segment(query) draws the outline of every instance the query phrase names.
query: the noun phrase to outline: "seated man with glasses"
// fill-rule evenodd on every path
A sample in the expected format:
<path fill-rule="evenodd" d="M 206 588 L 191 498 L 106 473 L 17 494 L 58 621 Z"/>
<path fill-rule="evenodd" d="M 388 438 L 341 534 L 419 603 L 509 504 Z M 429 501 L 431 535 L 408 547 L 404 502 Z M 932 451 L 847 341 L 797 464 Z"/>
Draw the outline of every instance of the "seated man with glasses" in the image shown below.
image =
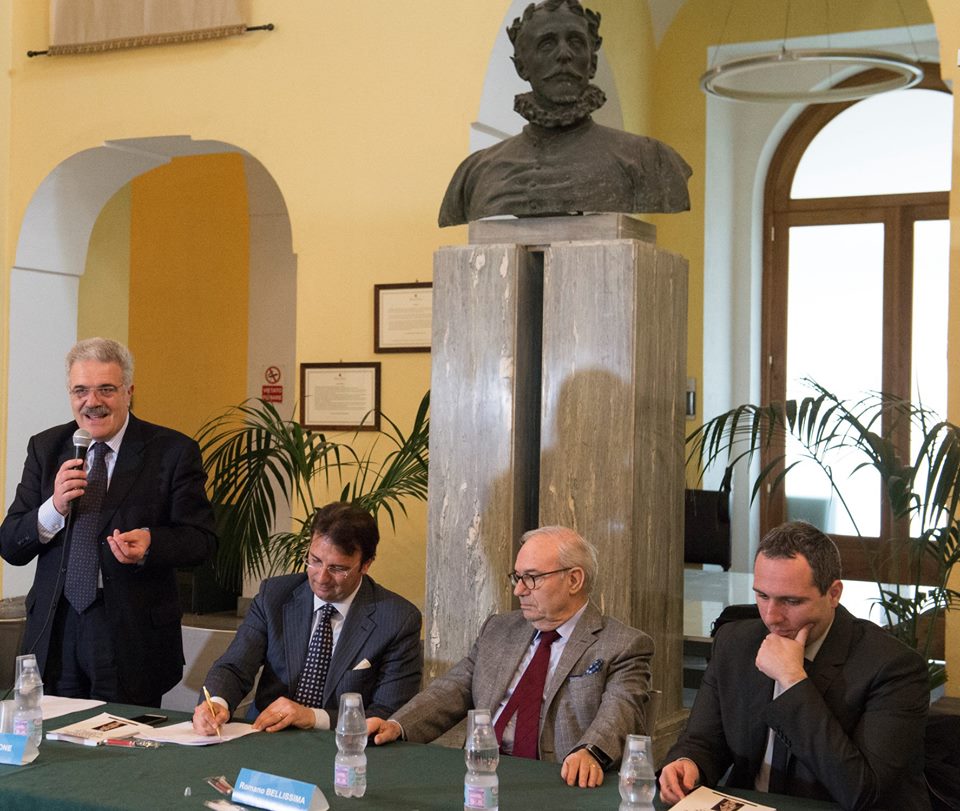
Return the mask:
<path fill-rule="evenodd" d="M 508 574 L 521 609 L 488 617 L 468 655 L 391 716 L 368 717 L 368 730 L 380 745 L 401 737 L 414 742 L 429 742 L 455 726 L 472 708 L 490 709 L 502 753 L 562 763 L 560 775 L 570 786 L 593 787 L 602 784 L 604 771 L 617 766 L 626 734 L 645 732 L 644 707 L 650 687 L 650 664 L 654 643 L 648 635 L 603 615 L 588 598 L 598 570 L 596 548 L 571 529 L 547 526 L 524 534 L 513 572 Z"/>
<path fill-rule="evenodd" d="M 335 727 L 341 693 L 360 692 L 368 715 L 390 714 L 416 693 L 420 684 L 422 665 L 420 642 L 421 615 L 413 604 L 379 585 L 366 574 L 375 557 L 380 534 L 374 518 L 362 509 L 345 503 L 332 503 L 316 511 L 311 527 L 311 545 L 304 561 L 307 572 L 266 578 L 228 650 L 213 664 L 204 684 L 213 697 L 210 703 L 201 694 L 192 721 L 197 733 L 212 735 L 227 721 L 253 686 L 258 670 L 263 666 L 254 699 L 255 728 L 272 733 L 288 727 L 328 729 Z"/>

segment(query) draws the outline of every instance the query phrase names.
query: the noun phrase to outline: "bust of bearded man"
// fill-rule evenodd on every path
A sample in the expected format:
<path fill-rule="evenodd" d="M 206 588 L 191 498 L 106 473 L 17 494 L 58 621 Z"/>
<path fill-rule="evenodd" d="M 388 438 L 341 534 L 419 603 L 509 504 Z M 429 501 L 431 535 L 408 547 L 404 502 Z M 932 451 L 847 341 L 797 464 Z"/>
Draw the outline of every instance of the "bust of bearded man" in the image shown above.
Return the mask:
<path fill-rule="evenodd" d="M 457 225 L 495 215 L 513 215 L 519 217 L 552 216 L 598 212 L 642 213 L 684 211 L 690 209 L 687 182 L 692 170 L 677 152 L 658 140 L 595 124 L 590 115 L 607 101 L 602 89 L 590 83 L 597 69 L 600 15 L 582 6 L 578 0 L 547 0 L 529 5 L 507 30 L 514 47 L 513 61 L 519 76 L 530 83 L 533 91 L 516 97 L 514 109 L 529 122 L 520 134 L 472 154 L 460 164 L 448 186 L 439 214 L 439 226 Z"/>

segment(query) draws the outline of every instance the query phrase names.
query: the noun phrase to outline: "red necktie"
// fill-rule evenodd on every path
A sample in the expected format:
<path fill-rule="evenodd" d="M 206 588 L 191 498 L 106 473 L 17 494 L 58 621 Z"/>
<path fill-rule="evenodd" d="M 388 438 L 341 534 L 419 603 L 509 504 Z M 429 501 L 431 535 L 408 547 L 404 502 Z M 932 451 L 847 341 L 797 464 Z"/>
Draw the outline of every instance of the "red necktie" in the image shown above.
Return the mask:
<path fill-rule="evenodd" d="M 495 729 L 498 741 L 502 744 L 503 732 L 512 716 L 517 714 L 512 755 L 538 760 L 538 749 L 540 714 L 550 656 L 550 646 L 559 636 L 556 630 L 541 632 L 537 649 L 495 725 Z"/>

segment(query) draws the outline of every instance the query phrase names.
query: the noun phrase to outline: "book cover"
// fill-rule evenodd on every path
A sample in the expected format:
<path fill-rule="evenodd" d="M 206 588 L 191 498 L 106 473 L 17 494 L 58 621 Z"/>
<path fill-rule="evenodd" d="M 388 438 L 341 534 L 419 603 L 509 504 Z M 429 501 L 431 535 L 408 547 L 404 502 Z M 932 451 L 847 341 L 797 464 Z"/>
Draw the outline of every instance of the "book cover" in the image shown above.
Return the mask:
<path fill-rule="evenodd" d="M 45 736 L 48 740 L 59 740 L 91 746 L 96 746 L 108 739 L 123 738 L 130 737 L 139 733 L 151 731 L 151 727 L 134 721 L 107 713 L 100 714 L 76 723 L 47 732 Z"/>

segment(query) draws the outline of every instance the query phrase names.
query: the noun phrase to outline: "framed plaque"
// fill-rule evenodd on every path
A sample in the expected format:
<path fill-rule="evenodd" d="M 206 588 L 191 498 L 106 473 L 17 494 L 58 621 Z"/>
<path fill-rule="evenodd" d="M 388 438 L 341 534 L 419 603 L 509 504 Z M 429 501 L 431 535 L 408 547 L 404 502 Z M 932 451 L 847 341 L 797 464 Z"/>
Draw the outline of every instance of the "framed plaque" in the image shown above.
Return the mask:
<path fill-rule="evenodd" d="M 366 362 L 362 363 L 309 363 L 300 365 L 301 381 L 301 424 L 306 428 L 322 430 L 362 430 L 375 431 L 380 429 L 380 362 Z"/>
<path fill-rule="evenodd" d="M 432 282 L 415 282 L 400 284 L 382 284 L 374 286 L 374 317 L 375 331 L 374 352 L 379 353 L 404 352 L 429 352 L 431 347 L 432 301 Z"/>

